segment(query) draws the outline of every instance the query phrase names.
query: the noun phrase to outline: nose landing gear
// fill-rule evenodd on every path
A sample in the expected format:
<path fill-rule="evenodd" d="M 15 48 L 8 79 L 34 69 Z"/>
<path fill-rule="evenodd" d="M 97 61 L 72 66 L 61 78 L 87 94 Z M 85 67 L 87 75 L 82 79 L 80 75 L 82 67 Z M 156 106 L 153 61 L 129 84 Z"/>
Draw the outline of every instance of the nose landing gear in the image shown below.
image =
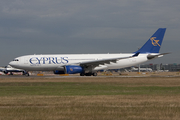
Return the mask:
<path fill-rule="evenodd" d="M 27 78 L 29 75 L 28 71 L 23 71 L 23 76 L 24 74 Z"/>

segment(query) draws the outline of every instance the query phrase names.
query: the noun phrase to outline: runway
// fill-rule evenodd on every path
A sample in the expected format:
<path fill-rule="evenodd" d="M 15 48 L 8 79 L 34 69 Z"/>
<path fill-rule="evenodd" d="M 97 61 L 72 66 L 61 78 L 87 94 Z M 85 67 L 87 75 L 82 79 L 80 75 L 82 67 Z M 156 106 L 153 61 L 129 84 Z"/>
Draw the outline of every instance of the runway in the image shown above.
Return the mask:
<path fill-rule="evenodd" d="M 180 73 L 178 72 L 158 72 L 160 73 L 156 72 L 142 73 L 132 72 L 127 72 L 129 73 L 117 74 L 119 73 L 109 74 L 105 74 L 99 73 L 98 76 L 79 76 L 78 74 L 72 75 L 60 75 L 44 74 L 40 75 L 36 74 L 28 76 L 20 75 L 0 75 L 0 78 L 111 78 L 109 77 L 119 78 L 123 77 L 124 78 L 142 77 L 180 77 Z"/>

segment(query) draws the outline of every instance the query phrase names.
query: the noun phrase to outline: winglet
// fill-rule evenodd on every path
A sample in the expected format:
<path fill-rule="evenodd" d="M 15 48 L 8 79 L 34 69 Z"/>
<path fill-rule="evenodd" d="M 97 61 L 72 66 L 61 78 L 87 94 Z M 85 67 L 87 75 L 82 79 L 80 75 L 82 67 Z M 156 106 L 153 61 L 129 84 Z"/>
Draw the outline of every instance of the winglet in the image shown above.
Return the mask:
<path fill-rule="evenodd" d="M 136 57 L 137 56 L 141 53 L 139 52 L 135 53 L 132 57 Z"/>

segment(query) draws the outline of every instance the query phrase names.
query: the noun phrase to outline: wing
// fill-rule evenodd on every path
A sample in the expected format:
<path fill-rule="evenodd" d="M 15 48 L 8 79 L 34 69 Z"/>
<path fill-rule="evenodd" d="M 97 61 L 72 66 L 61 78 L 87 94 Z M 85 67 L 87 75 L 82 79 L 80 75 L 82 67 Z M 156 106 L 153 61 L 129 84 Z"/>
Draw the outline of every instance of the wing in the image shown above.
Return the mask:
<path fill-rule="evenodd" d="M 86 67 L 91 66 L 95 67 L 100 65 L 109 64 L 111 63 L 109 62 L 115 63 L 119 60 L 124 59 L 135 57 L 139 55 L 139 52 L 135 53 L 134 55 L 126 57 L 113 58 L 109 59 L 104 59 L 100 60 L 92 61 L 81 62 L 80 65 L 81 66 Z"/>

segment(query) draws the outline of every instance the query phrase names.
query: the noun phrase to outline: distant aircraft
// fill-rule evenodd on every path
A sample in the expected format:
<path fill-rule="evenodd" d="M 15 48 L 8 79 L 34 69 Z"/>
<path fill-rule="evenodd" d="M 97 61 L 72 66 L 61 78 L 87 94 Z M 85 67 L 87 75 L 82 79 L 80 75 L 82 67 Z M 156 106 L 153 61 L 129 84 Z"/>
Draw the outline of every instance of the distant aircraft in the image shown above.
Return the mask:
<path fill-rule="evenodd" d="M 27 71 L 54 71 L 54 74 L 73 74 L 80 73 L 80 76 L 92 76 L 90 75 L 96 76 L 98 70 L 115 69 L 123 68 L 133 66 L 147 61 L 158 57 L 162 57 L 164 55 L 169 53 L 159 53 L 160 48 L 162 43 L 166 28 L 159 28 L 150 38 L 138 51 L 132 53 L 124 54 L 72 54 L 55 54 L 35 55 L 27 55 L 15 58 L 15 59 L 8 64 L 16 68 L 23 69 Z M 27 72 L 26 76 L 29 76 L 28 72 Z"/>
<path fill-rule="evenodd" d="M 12 66 L 8 65 L 3 68 L 1 66 L 0 71 L 0 72 L 4 72 L 4 74 L 8 74 L 10 71 L 10 75 L 13 75 L 12 71 L 13 72 L 22 72 L 24 76 L 26 73 L 26 71 L 22 69 L 13 68 Z"/>
<path fill-rule="evenodd" d="M 150 68 L 143 68 L 133 67 L 132 66 L 131 71 L 142 71 L 151 72 L 154 71 Z"/>

